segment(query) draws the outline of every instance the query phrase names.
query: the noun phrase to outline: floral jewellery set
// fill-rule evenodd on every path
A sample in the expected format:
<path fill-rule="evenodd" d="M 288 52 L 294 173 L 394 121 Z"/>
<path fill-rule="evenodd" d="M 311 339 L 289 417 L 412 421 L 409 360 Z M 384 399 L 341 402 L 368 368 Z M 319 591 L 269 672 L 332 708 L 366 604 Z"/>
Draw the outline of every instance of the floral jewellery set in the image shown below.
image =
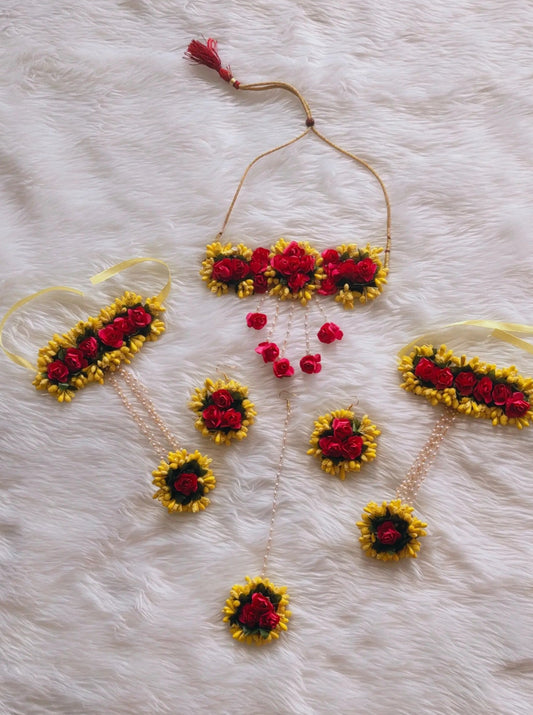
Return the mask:
<path fill-rule="evenodd" d="M 50 291 L 66 291 L 83 295 L 81 291 L 61 286 L 46 288 L 17 302 L 6 314 L 0 324 L 0 345 L 8 357 L 16 363 L 37 373 L 33 383 L 37 390 L 47 391 L 61 403 L 71 402 L 78 392 L 91 383 L 103 383 L 107 379 L 161 461 L 153 474 L 153 483 L 158 489 L 154 495 L 170 512 L 201 511 L 209 504 L 207 493 L 215 487 L 215 478 L 210 468 L 211 459 L 197 451 L 190 453 L 180 447 L 176 439 L 156 410 L 145 386 L 124 365 L 129 364 L 145 343 L 157 340 L 166 328 L 160 316 L 171 285 L 170 274 L 167 264 L 156 258 L 134 258 L 116 265 L 92 277 L 90 282 L 97 284 L 132 266 L 147 261 L 154 261 L 165 266 L 169 275 L 166 285 L 157 296 L 145 299 L 134 292 L 128 291 L 100 311 L 98 315 L 79 322 L 65 334 L 54 334 L 47 345 L 40 349 L 36 367 L 24 358 L 6 349 L 2 341 L 2 332 L 7 319 L 26 303 Z M 161 442 L 166 442 L 172 451 L 167 450 Z"/>
<path fill-rule="evenodd" d="M 245 169 L 215 241 L 208 245 L 200 274 L 210 290 L 219 297 L 233 291 L 239 298 L 260 295 L 256 309 L 247 313 L 245 322 L 249 328 L 260 331 L 268 325 L 265 338 L 255 349 L 265 363 L 271 363 L 274 375 L 279 378 L 294 376 L 296 359 L 302 373 L 315 374 L 322 370 L 321 354 L 312 350 L 309 323 L 309 306 L 316 303 L 323 322 L 316 334 L 321 344 L 330 344 L 344 337 L 341 328 L 328 319 L 320 297 L 331 296 L 346 309 L 353 309 L 356 302 L 364 304 L 374 299 L 382 292 L 388 272 L 391 241 L 391 207 L 385 186 L 379 175 L 367 162 L 333 143 L 317 130 L 307 100 L 292 86 L 283 82 L 238 83 L 228 68 L 222 67 L 215 40 L 209 39 L 205 45 L 195 40 L 190 43 L 186 57 L 213 69 L 235 89 L 254 91 L 284 89 L 297 97 L 306 114 L 305 130 L 294 138 L 256 157 Z M 299 141 L 312 133 L 326 144 L 366 168 L 377 180 L 383 193 L 387 210 L 385 249 L 368 244 L 360 248 L 354 243 L 345 243 L 320 252 L 308 242 L 280 238 L 270 247 L 246 245 L 243 241 L 224 242 L 223 235 L 245 180 L 251 168 L 261 159 Z M 274 492 L 269 532 L 261 575 L 233 587 L 224 610 L 224 619 L 236 640 L 260 645 L 270 642 L 286 629 L 289 614 L 287 590 L 276 586 L 265 577 L 271 546 L 280 480 L 285 455 L 291 408 L 287 397 L 279 461 L 274 480 Z M 376 454 L 376 438 L 379 432 L 366 415 L 359 420 L 349 408 L 320 417 L 311 439 L 311 453 L 320 459 L 322 470 L 344 479 L 348 472 L 357 471 Z M 220 391 L 221 386 L 206 383 L 205 390 L 197 390 L 190 405 L 198 416 L 196 428 L 218 441 L 229 441 L 230 437 L 219 430 L 228 421 L 219 410 L 233 407 L 224 396 L 217 401 L 213 392 Z M 305 353 L 289 358 L 286 352 L 297 302 L 304 306 Z M 261 310 L 267 295 L 291 302 L 285 334 L 279 345 L 273 340 L 280 312 L 278 302 L 271 322 Z M 235 420 L 235 429 L 244 424 L 244 415 L 232 413 L 230 420 Z M 384 252 L 383 264 L 379 257 Z"/>
<path fill-rule="evenodd" d="M 404 557 L 416 557 L 420 547 L 420 537 L 424 536 L 426 525 L 413 514 L 413 504 L 417 493 L 448 431 L 459 415 L 490 420 L 494 426 L 513 426 L 521 429 L 528 426 L 533 419 L 533 379 L 521 377 L 515 366 L 500 368 L 493 364 L 482 362 L 477 356 L 469 359 L 464 355 L 456 355 L 444 345 L 437 347 L 426 343 L 424 336 L 404 347 L 399 355 L 399 369 L 403 380 L 401 387 L 430 401 L 432 405 L 442 405 L 444 409 L 436 423 L 429 438 L 422 448 L 404 479 L 398 487 L 394 500 L 380 504 L 371 501 L 365 508 L 358 526 L 361 532 L 359 540 L 366 555 L 382 561 L 397 561 Z M 513 332 L 533 334 L 533 326 L 474 320 L 453 324 L 458 325 L 473 325 L 493 330 L 493 336 L 510 343 L 533 354 L 533 345 L 514 336 Z"/>

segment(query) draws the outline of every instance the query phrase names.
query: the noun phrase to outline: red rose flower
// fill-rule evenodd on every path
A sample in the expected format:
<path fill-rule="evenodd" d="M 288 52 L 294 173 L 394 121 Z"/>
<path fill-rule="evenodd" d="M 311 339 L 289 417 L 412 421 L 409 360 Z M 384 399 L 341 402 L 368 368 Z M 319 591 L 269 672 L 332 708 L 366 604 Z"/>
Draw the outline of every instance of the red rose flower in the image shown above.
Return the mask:
<path fill-rule="evenodd" d="M 265 363 L 272 362 L 279 356 L 279 349 L 276 343 L 268 342 L 262 342 L 255 348 L 255 352 L 261 355 Z"/>
<path fill-rule="evenodd" d="M 324 267 L 330 264 L 335 264 L 339 263 L 340 259 L 340 255 L 337 250 L 333 249 L 328 249 L 321 253 L 323 260 Z"/>
<path fill-rule="evenodd" d="M 351 421 L 347 418 L 334 418 L 332 424 L 332 428 L 336 439 L 343 440 L 353 435 L 353 430 Z"/>
<path fill-rule="evenodd" d="M 511 418 L 515 418 L 524 416 L 530 408 L 530 403 L 525 398 L 522 392 L 516 392 L 511 393 L 513 394 L 508 399 L 505 406 L 505 414 Z"/>
<path fill-rule="evenodd" d="M 282 358 L 274 361 L 273 364 L 273 372 L 275 376 L 279 378 L 288 377 L 294 375 L 294 369 L 287 358 Z"/>
<path fill-rule="evenodd" d="M 88 363 L 81 349 L 77 348 L 68 348 L 65 352 L 64 361 L 68 368 L 70 372 L 76 372 L 86 367 Z"/>
<path fill-rule="evenodd" d="M 327 278 L 321 282 L 319 289 L 318 287 L 317 293 L 321 295 L 334 295 L 337 291 L 337 286 L 335 282 L 332 278 Z"/>
<path fill-rule="evenodd" d="M 379 525 L 376 531 L 376 535 L 378 539 L 382 544 L 387 545 L 392 545 L 396 543 L 401 536 L 400 532 L 396 529 L 392 521 L 386 521 Z"/>
<path fill-rule="evenodd" d="M 291 256 L 286 258 L 287 263 L 286 264 L 287 268 L 286 269 L 288 275 L 292 275 L 300 271 L 300 267 L 302 259 L 296 256 Z"/>
<path fill-rule="evenodd" d="M 357 267 L 359 279 L 364 283 L 368 283 L 372 281 L 374 277 L 377 270 L 377 265 L 369 258 L 367 258 L 362 260 L 357 263 Z"/>
<path fill-rule="evenodd" d="M 203 410 L 202 415 L 205 425 L 208 430 L 213 430 L 219 428 L 221 423 L 222 415 L 223 414 L 219 408 L 213 404 Z"/>
<path fill-rule="evenodd" d="M 347 259 L 346 261 L 339 263 L 331 273 L 332 277 L 337 283 L 341 281 L 349 283 L 357 283 L 361 281 L 358 265 L 353 259 Z"/>
<path fill-rule="evenodd" d="M 435 383 L 440 373 L 440 368 L 427 358 L 424 357 L 419 360 L 414 372 L 416 376 L 422 379 L 423 381 Z"/>
<path fill-rule="evenodd" d="M 273 630 L 278 624 L 280 620 L 280 616 L 273 610 L 271 610 L 264 613 L 259 616 L 258 624 L 259 628 L 266 630 Z"/>
<path fill-rule="evenodd" d="M 483 376 L 479 381 L 473 390 L 473 395 L 475 399 L 479 402 L 484 401 L 487 405 L 492 401 L 492 397 L 493 381 L 487 376 Z"/>
<path fill-rule="evenodd" d="M 329 344 L 337 340 L 341 340 L 343 336 L 343 333 L 337 325 L 331 322 L 327 322 L 322 325 L 317 334 L 319 340 L 323 343 Z"/>
<path fill-rule="evenodd" d="M 222 413 L 220 425 L 221 428 L 228 428 L 234 430 L 239 430 L 242 425 L 242 417 L 241 413 L 234 409 L 231 408 Z"/>
<path fill-rule="evenodd" d="M 198 478 L 196 474 L 183 472 L 178 477 L 174 482 L 174 489 L 178 492 L 186 496 L 188 496 L 193 493 L 197 491 L 198 487 Z"/>
<path fill-rule="evenodd" d="M 97 355 L 98 351 L 98 342 L 95 337 L 89 337 L 79 343 L 78 347 L 82 352 L 86 358 L 90 360 L 94 359 Z"/>
<path fill-rule="evenodd" d="M 453 374 L 449 368 L 443 368 L 437 373 L 435 385 L 437 389 L 443 389 L 449 387 L 453 384 L 454 379 Z"/>
<path fill-rule="evenodd" d="M 240 611 L 238 618 L 239 622 L 251 629 L 258 627 L 260 618 L 265 615 L 271 613 L 277 615 L 274 607 L 270 600 L 265 596 L 257 592 L 252 594 L 251 602 L 245 604 Z"/>
<path fill-rule="evenodd" d="M 455 378 L 455 387 L 459 394 L 463 396 L 467 396 L 471 395 L 475 384 L 477 379 L 473 372 L 464 371 L 457 374 Z"/>
<path fill-rule="evenodd" d="M 61 383 L 65 383 L 68 379 L 69 375 L 69 370 L 67 366 L 63 362 L 59 360 L 55 360 L 48 365 L 47 370 L 47 377 L 51 380 Z"/>
<path fill-rule="evenodd" d="M 333 436 L 322 437 L 319 441 L 319 447 L 325 457 L 337 458 L 341 458 L 343 456 L 343 452 L 342 445 L 341 441 L 337 439 Z"/>
<path fill-rule="evenodd" d="M 265 314 L 257 312 L 253 313 L 251 312 L 246 315 L 247 326 L 256 330 L 262 329 L 267 323 L 267 317 Z"/>
<path fill-rule="evenodd" d="M 256 248 L 253 252 L 250 262 L 250 270 L 254 273 L 260 273 L 264 272 L 267 268 L 269 263 L 269 250 L 265 248 Z"/>
<path fill-rule="evenodd" d="M 232 261 L 230 258 L 226 257 L 214 263 L 211 276 L 213 280 L 225 283 L 229 283 L 231 279 L 232 275 Z"/>
<path fill-rule="evenodd" d="M 98 336 L 102 343 L 107 346 L 113 348 L 118 348 L 122 346 L 123 342 L 123 334 L 121 329 L 113 324 L 109 324 L 98 331 Z"/>
<path fill-rule="evenodd" d="M 289 266 L 288 259 L 285 255 L 281 254 L 275 254 L 270 260 L 271 266 L 279 273 L 283 275 L 289 275 Z"/>
<path fill-rule="evenodd" d="M 298 243 L 293 240 L 286 248 L 283 253 L 289 257 L 302 257 L 305 253 L 304 249 L 300 247 Z"/>
<path fill-rule="evenodd" d="M 128 309 L 128 316 L 131 322 L 135 328 L 140 328 L 145 327 L 152 322 L 152 315 L 148 312 L 141 306 L 136 307 Z"/>
<path fill-rule="evenodd" d="M 321 359 L 320 353 L 315 355 L 307 355 L 301 358 L 300 363 L 300 367 L 303 372 L 309 374 L 313 374 L 318 373 L 322 370 Z"/>
<path fill-rule="evenodd" d="M 353 435 L 342 442 L 342 453 L 344 458 L 351 460 L 355 460 L 361 455 L 363 446 L 363 438 L 358 435 Z"/>
<path fill-rule="evenodd" d="M 492 393 L 492 399 L 495 405 L 500 406 L 504 405 L 512 394 L 512 390 L 508 385 L 501 383 L 495 384 Z"/>
<path fill-rule="evenodd" d="M 287 282 L 289 288 L 291 292 L 296 293 L 304 287 L 309 280 L 308 274 L 301 273 L 297 273 L 294 275 L 290 276 Z"/>
<path fill-rule="evenodd" d="M 137 330 L 137 328 L 129 316 L 119 316 L 113 320 L 113 324 L 122 331 L 123 335 L 129 335 Z"/>
<path fill-rule="evenodd" d="M 257 294 L 262 294 L 266 292 L 268 288 L 268 279 L 262 274 L 256 274 L 254 277 L 254 292 Z"/>
<path fill-rule="evenodd" d="M 220 389 L 212 393 L 212 399 L 214 404 L 219 408 L 223 409 L 227 409 L 233 404 L 234 400 L 230 392 L 224 389 Z"/>
<path fill-rule="evenodd" d="M 231 262 L 231 279 L 235 281 L 235 282 L 239 282 L 245 279 L 249 275 L 250 271 L 249 265 L 243 260 L 238 258 L 234 258 Z"/>
<path fill-rule="evenodd" d="M 300 259 L 299 268 L 300 273 L 309 273 L 315 270 L 315 255 L 306 254 Z"/>

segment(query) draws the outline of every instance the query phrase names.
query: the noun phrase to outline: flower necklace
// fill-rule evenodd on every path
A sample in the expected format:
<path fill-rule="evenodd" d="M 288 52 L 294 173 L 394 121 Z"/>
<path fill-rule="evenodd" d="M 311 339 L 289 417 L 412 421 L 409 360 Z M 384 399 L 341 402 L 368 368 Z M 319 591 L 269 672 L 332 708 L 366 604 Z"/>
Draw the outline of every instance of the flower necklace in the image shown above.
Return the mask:
<path fill-rule="evenodd" d="M 523 429 L 533 421 L 533 379 L 521 376 L 514 366 L 503 368 L 480 361 L 477 356 L 469 360 L 465 355 L 457 356 L 443 344 L 438 348 L 429 343 L 425 344 L 423 336 L 400 350 L 398 368 L 402 375 L 402 389 L 427 398 L 433 405 L 443 404 L 445 409 L 435 424 L 431 433 L 396 492 L 395 499 L 381 504 L 370 502 L 364 509 L 361 520 L 357 524 L 361 533 L 359 540 L 366 555 L 382 561 L 396 561 L 405 557 L 416 557 L 420 549 L 420 538 L 426 535 L 424 523 L 413 514 L 413 504 L 419 489 L 428 473 L 442 442 L 460 414 L 476 418 L 491 419 L 493 426 L 508 425 Z M 451 325 L 472 325 L 492 330 L 492 336 L 510 343 L 532 354 L 533 345 L 514 336 L 513 332 L 533 334 L 533 327 L 524 325 L 500 323 L 492 321 L 474 320 Z"/>
<path fill-rule="evenodd" d="M 266 363 L 271 363 L 274 375 L 279 378 L 290 377 L 296 372 L 286 352 L 294 310 L 294 303 L 298 302 L 305 306 L 304 322 L 307 353 L 299 358 L 300 371 L 309 374 L 316 374 L 322 370 L 321 355 L 311 350 L 309 323 L 309 306 L 316 303 L 323 322 L 315 335 L 321 344 L 331 344 L 343 338 L 343 332 L 338 325 L 328 320 L 325 310 L 317 296 L 331 296 L 346 309 L 353 309 L 356 302 L 363 304 L 374 299 L 381 293 L 386 282 L 389 269 L 391 242 L 391 208 L 386 188 L 379 174 L 364 160 L 334 143 L 317 130 L 308 103 L 296 88 L 284 82 L 265 82 L 242 84 L 234 78 L 230 68 L 222 66 L 215 39 L 208 39 L 205 45 L 195 40 L 189 44 L 186 57 L 199 64 L 215 69 L 222 78 L 236 89 L 243 91 L 287 90 L 298 98 L 306 114 L 306 130 L 294 138 L 257 156 L 245 169 L 215 241 L 207 245 L 205 257 L 200 274 L 210 290 L 218 296 L 233 292 L 241 299 L 257 294 L 261 296 L 255 311 L 246 315 L 247 327 L 261 331 L 269 321 L 262 309 L 267 293 L 283 301 L 292 301 L 285 336 L 281 346 L 273 339 L 279 314 L 277 306 L 267 340 L 260 342 L 255 350 Z M 385 248 L 368 245 L 360 247 L 353 243 L 345 243 L 320 252 L 307 241 L 287 240 L 281 237 L 273 246 L 251 248 L 242 243 L 223 242 L 222 238 L 245 180 L 252 167 L 261 159 L 299 141 L 312 133 L 327 145 L 366 168 L 378 181 L 386 203 L 386 241 Z M 384 252 L 383 264 L 379 257 Z"/>

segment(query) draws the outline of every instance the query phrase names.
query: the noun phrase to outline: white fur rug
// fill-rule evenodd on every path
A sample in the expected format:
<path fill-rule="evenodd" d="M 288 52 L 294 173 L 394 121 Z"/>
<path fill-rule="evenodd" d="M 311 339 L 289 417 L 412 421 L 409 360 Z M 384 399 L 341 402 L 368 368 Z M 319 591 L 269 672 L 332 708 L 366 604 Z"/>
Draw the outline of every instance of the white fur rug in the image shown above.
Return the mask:
<path fill-rule="evenodd" d="M 367 501 L 390 498 L 430 432 L 439 410 L 400 389 L 394 358 L 400 347 L 425 331 L 456 349 L 533 374 L 533 358 L 474 329 L 438 329 L 449 322 L 473 318 L 532 323 L 532 7 L 521 0 L 384 2 L 258 0 L 252 3 L 156 0 L 3 0 L 0 16 L 3 40 L 1 128 L 2 314 L 17 299 L 48 285 L 70 285 L 87 295 L 51 294 L 27 306 L 11 319 L 4 335 L 6 345 L 31 360 L 53 332 L 67 329 L 129 288 L 150 296 L 163 284 L 159 267 L 146 264 L 91 288 L 89 276 L 129 257 L 154 255 L 169 262 L 174 282 L 166 316 L 167 332 L 157 344 L 147 345 L 132 367 L 185 447 L 200 448 L 213 458 L 218 481 L 209 509 L 200 515 L 170 515 L 151 497 L 154 456 L 109 386 L 87 388 L 68 406 L 31 387 L 32 375 L 2 357 L 1 651 L 0 711 L 9 714 L 243 713 L 530 714 L 533 695 L 533 535 L 532 430 L 521 433 L 464 418 L 452 429 L 416 502 L 417 513 L 430 524 L 418 559 L 387 565 L 367 559 L 359 548 L 355 523 Z M 242 171 L 253 157 L 303 130 L 304 115 L 296 99 L 285 93 L 237 93 L 209 70 L 183 61 L 187 43 L 202 34 L 218 38 L 222 57 L 241 81 L 285 80 L 305 94 L 322 133 L 370 162 L 383 176 L 393 203 L 393 238 L 390 280 L 383 297 L 350 313 L 327 301 L 328 316 L 345 330 L 344 342 L 321 349 L 325 369 L 316 377 L 297 376 L 289 386 L 296 393 L 268 576 L 289 590 L 293 615 L 287 635 L 257 650 L 233 641 L 220 614 L 231 586 L 260 571 L 267 535 L 283 413 L 282 386 L 253 352 L 257 336 L 245 327 L 244 316 L 257 302 L 213 297 L 197 277 L 205 246 L 217 233 Z M 366 171 L 312 138 L 263 161 L 251 172 L 226 233 L 227 239 L 267 247 L 280 237 L 306 239 L 321 250 L 345 242 L 384 244 L 385 211 L 379 187 Z M 377 460 L 345 483 L 327 476 L 305 451 L 315 416 L 355 401 L 382 429 Z M 247 440 L 229 449 L 217 448 L 195 431 L 187 403 L 190 391 L 219 368 L 248 385 L 259 414 Z M 298 310 L 289 349 L 303 347 L 303 312 Z"/>

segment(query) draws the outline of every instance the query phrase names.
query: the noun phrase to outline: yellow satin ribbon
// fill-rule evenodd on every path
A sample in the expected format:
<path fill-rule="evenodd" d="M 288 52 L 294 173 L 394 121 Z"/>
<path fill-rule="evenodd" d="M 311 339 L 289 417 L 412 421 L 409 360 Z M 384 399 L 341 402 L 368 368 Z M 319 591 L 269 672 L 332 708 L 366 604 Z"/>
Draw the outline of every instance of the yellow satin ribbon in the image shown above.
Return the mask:
<path fill-rule="evenodd" d="M 515 332 L 533 335 L 533 326 L 520 324 L 501 322 L 489 320 L 467 320 L 453 323 L 442 326 L 443 329 L 458 326 L 475 326 L 484 328 L 492 331 L 491 335 L 500 340 L 504 341 L 533 355 L 533 344 L 519 338 L 512 334 Z M 412 341 L 401 349 L 398 353 L 399 358 L 406 354 L 410 353 L 415 346 L 424 344 L 431 343 L 431 336 L 435 333 L 426 333 Z"/>
<path fill-rule="evenodd" d="M 64 291 L 73 293 L 84 296 L 83 292 L 69 287 L 61 286 L 53 286 L 41 290 L 17 301 L 7 312 L 0 322 L 0 346 L 8 358 L 18 365 L 37 372 L 38 368 L 23 357 L 8 350 L 3 343 L 3 331 L 6 323 L 10 316 L 20 308 L 29 302 L 44 294 L 54 291 Z M 156 298 L 160 302 L 164 302 L 168 296 L 171 288 L 171 276 L 170 269 L 167 263 L 161 259 L 150 257 L 136 258 L 130 259 L 115 265 L 91 277 L 89 282 L 96 284 L 103 282 L 124 270 L 140 263 L 149 261 L 158 263 L 164 265 L 168 274 L 168 279 L 165 285 Z"/>

